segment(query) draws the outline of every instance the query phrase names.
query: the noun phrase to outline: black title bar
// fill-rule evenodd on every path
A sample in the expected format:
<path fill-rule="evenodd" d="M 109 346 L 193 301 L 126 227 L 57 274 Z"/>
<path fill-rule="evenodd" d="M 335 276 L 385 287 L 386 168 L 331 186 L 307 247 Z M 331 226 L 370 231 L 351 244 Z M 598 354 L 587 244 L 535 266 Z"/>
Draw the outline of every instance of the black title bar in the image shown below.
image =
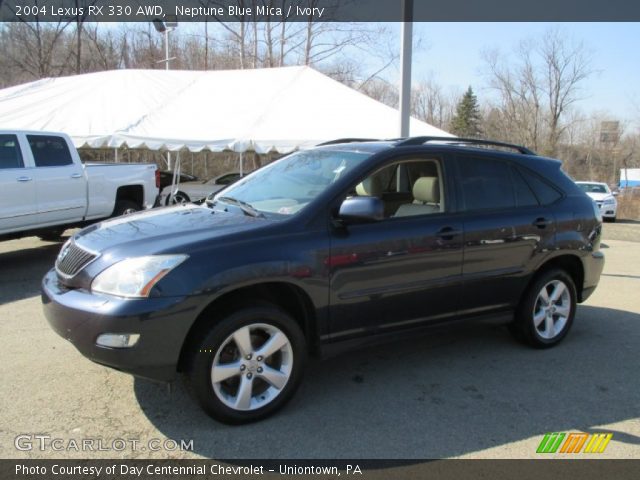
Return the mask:
<path fill-rule="evenodd" d="M 158 459 L 138 460 L 115 459 L 109 460 L 0 460 L 0 479 L 45 480 L 102 480 L 126 479 L 145 480 L 185 479 L 202 480 L 238 479 L 247 480 L 257 479 L 264 480 L 306 478 L 331 479 L 386 480 L 401 479 L 468 480 L 482 478 L 501 480 L 513 479 L 524 480 L 565 480 L 569 479 L 592 480 L 614 479 L 619 480 L 636 480 L 640 460 L 574 459 L 550 459 L 524 460 L 360 460 L 304 460 L 228 460 L 222 461 L 193 459 L 165 460 Z"/>
<path fill-rule="evenodd" d="M 63 22 L 147 22 L 157 20 L 169 22 L 241 22 L 263 21 L 280 22 L 397 22 L 402 21 L 402 6 L 399 0 L 179 0 L 0 0 L 0 22 L 42 22 L 46 21 Z M 418 22 L 473 21 L 557 21 L 561 22 L 622 21 L 640 21 L 640 2 L 625 0 L 541 0 L 532 1 L 514 0 L 421 0 L 414 2 L 413 20 Z"/>

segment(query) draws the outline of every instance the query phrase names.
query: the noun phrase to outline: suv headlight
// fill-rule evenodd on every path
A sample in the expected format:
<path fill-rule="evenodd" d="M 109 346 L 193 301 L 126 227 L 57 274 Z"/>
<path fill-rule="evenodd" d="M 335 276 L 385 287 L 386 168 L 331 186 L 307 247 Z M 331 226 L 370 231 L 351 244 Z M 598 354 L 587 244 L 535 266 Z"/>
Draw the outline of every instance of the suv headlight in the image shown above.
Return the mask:
<path fill-rule="evenodd" d="M 608 197 L 603 200 L 603 205 L 614 205 L 616 202 L 615 198 L 613 197 Z"/>
<path fill-rule="evenodd" d="M 595 200 L 592 199 L 592 205 L 595 216 L 598 221 L 598 222 L 602 223 L 603 219 L 602 214 Z"/>
<path fill-rule="evenodd" d="M 125 259 L 109 267 L 95 277 L 91 285 L 91 291 L 131 298 L 147 298 L 154 285 L 168 273 L 187 259 L 188 255 L 154 255 Z"/>

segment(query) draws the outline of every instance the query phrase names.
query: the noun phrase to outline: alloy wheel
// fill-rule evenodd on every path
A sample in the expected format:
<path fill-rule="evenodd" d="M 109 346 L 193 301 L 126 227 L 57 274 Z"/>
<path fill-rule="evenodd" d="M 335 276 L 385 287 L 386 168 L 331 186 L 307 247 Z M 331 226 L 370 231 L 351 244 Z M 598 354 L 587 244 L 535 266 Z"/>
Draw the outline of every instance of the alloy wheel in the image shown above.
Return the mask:
<path fill-rule="evenodd" d="M 560 280 L 555 279 L 549 282 L 542 287 L 536 299 L 533 310 L 533 318 L 534 326 L 538 335 L 545 340 L 550 340 L 561 334 L 567 324 L 572 309 L 570 292 L 566 284 Z"/>
<path fill-rule="evenodd" d="M 221 344 L 214 357 L 210 373 L 213 390 L 218 399 L 234 410 L 247 411 L 256 410 L 269 404 L 280 394 L 289 381 L 293 365 L 293 350 L 290 340 L 284 332 L 273 325 L 258 323 L 241 327 L 233 333 Z"/>

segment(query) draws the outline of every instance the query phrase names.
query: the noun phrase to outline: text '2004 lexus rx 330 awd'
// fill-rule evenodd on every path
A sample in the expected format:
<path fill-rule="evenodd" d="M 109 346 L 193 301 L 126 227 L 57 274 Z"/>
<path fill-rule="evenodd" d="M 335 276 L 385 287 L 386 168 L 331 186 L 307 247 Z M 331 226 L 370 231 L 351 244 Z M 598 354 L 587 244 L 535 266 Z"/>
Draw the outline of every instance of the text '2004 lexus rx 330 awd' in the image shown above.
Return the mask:
<path fill-rule="evenodd" d="M 204 205 L 181 205 L 109 220 L 78 231 L 62 248 L 54 267 L 42 281 L 44 311 L 53 329 L 94 362 L 150 379 L 170 382 L 182 374 L 195 398 L 209 415 L 226 423 L 243 423 L 264 418 L 283 406 L 300 384 L 307 356 L 365 344 L 461 319 L 503 319 L 516 338 L 538 349 L 556 345 L 569 333 L 578 305 L 595 290 L 605 261 L 599 249 L 602 219 L 592 200 L 561 170 L 559 161 L 538 156 L 523 147 L 486 141 L 421 137 L 390 141 L 333 142 L 287 156 L 260 169 L 210 197 Z"/>

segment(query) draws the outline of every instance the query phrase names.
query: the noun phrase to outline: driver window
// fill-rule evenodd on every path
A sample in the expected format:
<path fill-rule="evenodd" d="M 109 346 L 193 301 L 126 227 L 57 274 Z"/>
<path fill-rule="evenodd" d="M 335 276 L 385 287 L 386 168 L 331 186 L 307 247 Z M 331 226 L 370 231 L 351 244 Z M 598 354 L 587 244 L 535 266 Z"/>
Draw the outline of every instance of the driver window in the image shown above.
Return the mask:
<path fill-rule="evenodd" d="M 445 204 L 443 179 L 439 159 L 425 159 L 423 160 L 406 160 L 389 165 L 375 172 L 356 185 L 353 193 L 358 196 L 374 196 L 380 198 L 384 205 L 385 218 L 425 215 L 445 212 Z"/>

